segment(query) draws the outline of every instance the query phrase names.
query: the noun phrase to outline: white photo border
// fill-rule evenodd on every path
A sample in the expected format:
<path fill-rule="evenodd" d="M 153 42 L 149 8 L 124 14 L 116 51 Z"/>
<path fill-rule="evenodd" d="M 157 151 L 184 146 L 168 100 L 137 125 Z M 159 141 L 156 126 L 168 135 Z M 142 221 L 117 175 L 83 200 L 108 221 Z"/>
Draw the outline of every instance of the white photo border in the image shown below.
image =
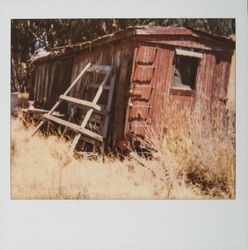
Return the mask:
<path fill-rule="evenodd" d="M 248 150 L 248 117 L 247 113 L 248 103 L 248 70 L 247 47 L 248 43 L 247 32 L 247 0 L 192 0 L 182 1 L 176 0 L 136 1 L 128 0 L 122 1 L 118 0 L 66 1 L 62 0 L 46 1 L 32 1 L 0 0 L 0 118 L 0 160 L 0 248 L 4 250 L 15 250 L 26 249 L 44 250 L 57 249 L 61 250 L 104 249 L 155 249 L 166 249 L 213 250 L 228 249 L 243 250 L 248 249 Z M 10 195 L 10 19 L 15 18 L 115 18 L 113 17 L 131 18 L 236 18 L 236 65 L 237 143 L 236 200 L 172 200 L 156 201 L 152 200 L 122 201 L 105 200 L 99 201 L 88 200 L 82 201 L 26 200 L 11 200 Z"/>

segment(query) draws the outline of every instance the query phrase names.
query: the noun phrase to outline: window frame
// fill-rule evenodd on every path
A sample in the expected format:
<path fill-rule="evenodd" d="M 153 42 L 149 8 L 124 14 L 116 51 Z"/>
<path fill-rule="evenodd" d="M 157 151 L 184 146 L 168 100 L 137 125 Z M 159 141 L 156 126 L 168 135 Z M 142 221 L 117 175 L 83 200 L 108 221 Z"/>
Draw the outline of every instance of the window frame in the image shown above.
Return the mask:
<path fill-rule="evenodd" d="M 199 61 L 198 65 L 196 69 L 196 72 L 195 87 L 194 89 L 182 88 L 180 88 L 173 86 L 175 69 L 176 68 L 175 65 L 173 66 L 172 81 L 171 79 L 170 93 L 176 95 L 183 95 L 188 96 L 195 95 L 196 89 L 197 78 L 199 68 L 203 57 L 203 53 L 195 51 L 190 48 L 186 49 L 178 48 L 176 48 L 174 54 L 173 61 L 176 56 L 180 56 L 191 57 L 199 59 Z"/>

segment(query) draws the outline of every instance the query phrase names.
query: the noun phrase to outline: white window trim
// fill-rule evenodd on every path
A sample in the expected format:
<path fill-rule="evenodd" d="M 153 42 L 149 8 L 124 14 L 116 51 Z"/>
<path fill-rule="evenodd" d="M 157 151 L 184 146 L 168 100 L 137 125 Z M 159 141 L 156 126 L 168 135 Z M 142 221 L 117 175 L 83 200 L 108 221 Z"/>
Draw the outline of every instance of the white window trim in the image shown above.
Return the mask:
<path fill-rule="evenodd" d="M 192 51 L 180 49 L 176 49 L 176 54 L 179 55 L 186 56 L 190 57 L 203 58 L 203 54 L 199 52 Z"/>

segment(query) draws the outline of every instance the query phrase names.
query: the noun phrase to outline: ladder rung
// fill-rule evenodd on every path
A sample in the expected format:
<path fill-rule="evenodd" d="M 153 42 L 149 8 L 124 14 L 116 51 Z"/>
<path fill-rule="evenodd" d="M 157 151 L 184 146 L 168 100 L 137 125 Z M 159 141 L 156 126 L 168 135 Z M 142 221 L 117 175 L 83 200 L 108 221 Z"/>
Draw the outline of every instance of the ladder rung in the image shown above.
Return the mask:
<path fill-rule="evenodd" d="M 100 106 L 89 101 L 84 100 L 72 97 L 70 96 L 62 95 L 61 94 L 60 99 L 73 103 L 89 107 L 99 111 L 101 111 L 101 107 Z"/>
<path fill-rule="evenodd" d="M 53 116 L 48 114 L 45 114 L 43 117 L 47 119 L 62 125 L 70 128 L 74 130 L 79 130 L 80 128 L 80 126 L 78 125 L 64 120 Z"/>
<path fill-rule="evenodd" d="M 74 103 L 88 107 L 93 108 L 96 113 L 100 114 L 105 115 L 105 116 L 109 114 L 110 113 L 106 110 L 105 109 L 105 105 L 98 104 L 94 104 L 91 102 L 84 100 L 68 96 L 62 95 L 61 94 L 60 99 L 73 103 Z"/>
<path fill-rule="evenodd" d="M 103 141 L 103 137 L 102 136 L 95 133 L 87 129 L 83 128 L 82 128 L 78 125 L 64 120 L 53 116 L 51 115 L 45 114 L 44 117 L 45 118 L 54 122 L 70 128 L 77 131 L 94 139 L 102 142 Z"/>
<path fill-rule="evenodd" d="M 90 72 L 105 73 L 109 72 L 110 70 L 111 72 L 112 67 L 110 66 L 92 65 L 87 71 Z"/>
<path fill-rule="evenodd" d="M 102 84 L 89 84 L 88 87 L 95 88 L 97 88 L 98 89 L 101 85 Z M 104 89 L 109 90 L 110 88 L 110 86 L 108 85 L 104 85 L 102 86 L 103 88 Z"/>

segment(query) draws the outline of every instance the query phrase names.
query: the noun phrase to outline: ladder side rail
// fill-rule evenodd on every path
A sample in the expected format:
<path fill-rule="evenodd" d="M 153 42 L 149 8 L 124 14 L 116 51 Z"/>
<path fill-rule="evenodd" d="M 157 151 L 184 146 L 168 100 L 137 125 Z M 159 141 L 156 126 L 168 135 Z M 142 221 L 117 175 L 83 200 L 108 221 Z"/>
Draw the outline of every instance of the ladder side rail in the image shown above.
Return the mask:
<path fill-rule="evenodd" d="M 108 114 L 105 118 L 103 127 L 102 132 L 104 138 L 106 138 L 107 134 L 108 126 L 110 118 L 110 114 L 112 102 L 114 89 L 114 85 L 116 76 L 114 75 L 113 75 L 111 80 L 110 87 L 108 95 L 108 100 L 106 109 L 108 113 Z"/>
<path fill-rule="evenodd" d="M 106 83 L 110 75 L 111 71 L 110 69 L 105 76 L 103 81 L 100 86 L 92 102 L 93 104 L 97 104 L 98 101 L 102 93 L 103 89 L 103 87 Z M 88 110 L 85 116 L 81 125 L 82 128 L 84 128 L 89 120 L 89 119 L 92 114 L 94 109 L 92 109 L 92 108 Z"/>
<path fill-rule="evenodd" d="M 109 77 L 112 70 L 112 65 L 111 67 L 107 73 L 106 74 L 101 84 L 100 85 L 98 90 L 92 102 L 95 104 L 96 104 L 99 99 L 101 94 L 102 94 L 103 88 L 107 81 Z"/>
<path fill-rule="evenodd" d="M 63 95 L 67 95 L 70 91 L 75 85 L 83 75 L 88 69 L 91 65 L 91 63 L 88 63 L 80 73 L 77 77 L 71 84 L 67 90 L 65 91 Z"/>
<path fill-rule="evenodd" d="M 100 86 L 93 100 L 93 103 L 96 104 L 99 99 L 101 94 L 102 94 L 103 88 L 103 87 L 106 83 L 110 75 L 112 68 L 112 66 L 106 74 L 103 81 Z M 92 108 L 88 110 L 86 114 L 80 127 L 84 129 L 91 116 L 93 112 L 93 110 Z M 77 134 L 74 138 L 73 142 L 70 149 L 70 154 L 72 154 L 82 134 L 78 133 Z"/>

